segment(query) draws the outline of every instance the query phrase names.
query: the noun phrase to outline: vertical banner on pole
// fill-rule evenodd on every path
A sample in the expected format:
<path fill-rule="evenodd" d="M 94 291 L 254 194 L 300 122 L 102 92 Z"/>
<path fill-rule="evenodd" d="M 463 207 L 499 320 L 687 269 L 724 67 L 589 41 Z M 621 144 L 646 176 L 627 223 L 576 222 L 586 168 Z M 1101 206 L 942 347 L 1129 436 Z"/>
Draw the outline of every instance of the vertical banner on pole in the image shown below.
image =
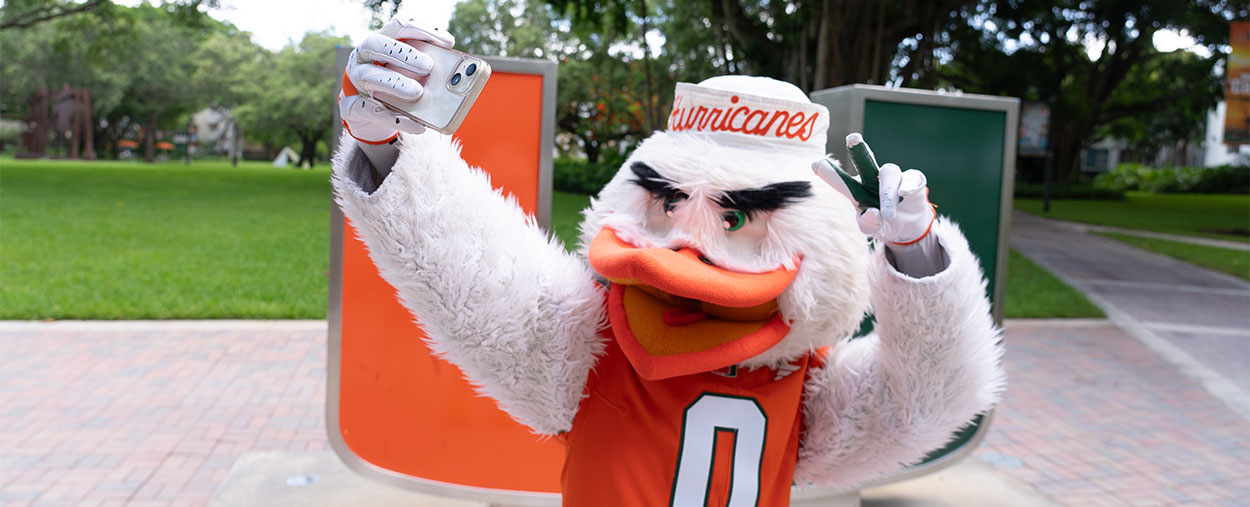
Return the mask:
<path fill-rule="evenodd" d="M 1250 144 L 1250 21 L 1232 21 L 1230 25 L 1230 43 L 1232 50 L 1227 60 L 1226 69 L 1226 87 L 1225 91 L 1226 111 L 1224 131 L 1224 143 L 1233 145 Z"/>
<path fill-rule="evenodd" d="M 437 495 L 516 505 L 557 505 L 564 451 L 558 442 L 541 439 L 498 409 L 493 400 L 476 395 L 457 367 L 430 355 L 422 331 L 396 299 L 394 289 L 382 279 L 350 225 L 336 206 L 332 213 L 327 402 L 327 427 L 334 451 L 355 471 L 384 482 Z M 493 69 L 489 82 L 455 136 L 461 143 L 464 160 L 490 173 L 492 184 L 515 196 L 522 208 L 545 226 L 549 226 L 557 64 L 547 61 L 487 58 Z"/>

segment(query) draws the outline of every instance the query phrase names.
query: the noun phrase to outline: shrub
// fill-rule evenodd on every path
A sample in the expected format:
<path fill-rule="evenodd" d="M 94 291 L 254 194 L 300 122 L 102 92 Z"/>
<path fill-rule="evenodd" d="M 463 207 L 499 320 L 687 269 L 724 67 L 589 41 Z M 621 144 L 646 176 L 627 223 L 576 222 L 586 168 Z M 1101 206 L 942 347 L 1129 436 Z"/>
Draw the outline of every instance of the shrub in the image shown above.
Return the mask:
<path fill-rule="evenodd" d="M 1155 168 L 1130 163 L 1121 164 L 1111 171 L 1098 176 L 1093 182 L 1096 187 L 1121 191 L 1132 190 L 1143 190 L 1159 193 L 1250 193 L 1250 166 L 1225 165 L 1207 168 L 1199 167 Z"/>
<path fill-rule="evenodd" d="M 20 137 L 23 131 L 21 124 L 17 122 L 0 122 L 0 144 L 5 152 L 16 151 L 20 144 Z"/>
<path fill-rule="evenodd" d="M 560 157 L 553 160 L 553 186 L 555 190 L 591 195 L 595 195 L 615 175 L 621 164 L 620 160 L 610 160 L 592 163 L 579 159 Z"/>

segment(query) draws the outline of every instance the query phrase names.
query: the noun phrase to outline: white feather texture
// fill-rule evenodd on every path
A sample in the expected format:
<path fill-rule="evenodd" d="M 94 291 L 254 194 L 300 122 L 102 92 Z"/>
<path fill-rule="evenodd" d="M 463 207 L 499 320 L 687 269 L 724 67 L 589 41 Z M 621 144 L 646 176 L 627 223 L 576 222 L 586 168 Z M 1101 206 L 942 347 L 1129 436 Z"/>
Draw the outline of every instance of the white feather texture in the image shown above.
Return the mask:
<path fill-rule="evenodd" d="M 643 142 L 590 207 L 581 228 L 583 255 L 592 239 L 606 225 L 636 247 L 695 247 L 718 266 L 748 273 L 798 265 L 798 275 L 777 301 L 792 330 L 781 342 L 741 366 L 782 368 L 794 359 L 828 345 L 836 345 L 823 368 L 813 369 L 804 390 L 804 426 L 795 478 L 801 484 L 852 486 L 915 462 L 944 443 L 972 417 L 989 409 L 1004 388 L 999 330 L 992 323 L 981 270 L 958 227 L 942 218 L 932 229 L 950 263 L 940 273 L 917 279 L 898 273 L 879 246 L 874 253 L 856 224 L 853 204 L 811 173 L 808 156 L 737 149 L 709 142 L 699 134 L 658 132 Z M 333 182 L 338 202 L 364 240 L 375 263 L 425 329 L 432 349 L 463 369 L 466 376 L 516 420 L 546 435 L 571 429 L 589 371 L 605 347 L 599 332 L 606 326 L 604 293 L 584 259 L 567 254 L 522 213 L 515 203 L 491 189 L 486 175 L 466 165 L 450 138 L 430 132 L 401 137 L 399 161 L 377 189 L 371 166 L 349 136 L 335 162 Z M 716 197 L 724 192 L 790 181 L 809 181 L 812 195 L 777 211 L 758 213 L 742 230 L 726 231 Z M 670 215 L 637 183 L 630 166 L 640 160 L 690 195 Z M 877 310 L 877 334 L 848 341 L 870 304 Z"/>
<path fill-rule="evenodd" d="M 877 316 L 876 334 L 837 345 L 823 368 L 813 370 L 805 386 L 804 401 L 805 432 L 801 439 L 795 483 L 847 488 L 916 462 L 951 439 L 954 432 L 991 407 L 1006 386 L 1001 363 L 1001 331 L 993 324 L 981 269 L 958 227 L 943 218 L 934 223 L 932 234 L 936 235 L 950 261 L 945 270 L 920 280 L 898 273 L 886 258 L 883 248 L 878 248 L 873 258 L 873 303 Z"/>
<path fill-rule="evenodd" d="M 337 201 L 366 244 L 372 259 L 426 332 L 432 350 L 457 365 L 474 384 L 516 420 L 542 434 L 556 434 L 570 429 L 589 373 L 604 345 L 598 332 L 606 326 L 604 294 L 584 260 L 567 253 L 524 214 L 513 199 L 506 199 L 490 187 L 488 176 L 464 163 L 450 137 L 431 132 L 401 136 L 399 160 L 374 193 L 370 163 L 349 136 L 343 136 L 332 179 Z"/>
<path fill-rule="evenodd" d="M 603 226 L 611 226 L 623 240 L 640 247 L 694 247 L 719 266 L 745 272 L 761 272 L 791 265 L 799 258 L 799 272 L 790 287 L 777 299 L 781 314 L 792 328 L 784 340 L 765 352 L 743 363 L 743 367 L 779 367 L 800 356 L 835 343 L 855 332 L 868 306 L 868 242 L 855 223 L 856 213 L 850 202 L 813 174 L 808 156 L 728 148 L 705 139 L 698 133 L 656 132 L 639 146 L 592 203 L 581 226 L 582 252 Z M 760 214 L 740 231 L 729 232 L 722 227 L 721 209 L 711 202 L 722 191 L 760 187 L 784 181 L 805 181 L 810 183 L 813 196 L 774 212 Z M 660 174 L 676 182 L 691 198 L 669 218 L 659 211 L 647 191 L 636 184 L 630 166 L 635 161 L 645 162 Z"/>

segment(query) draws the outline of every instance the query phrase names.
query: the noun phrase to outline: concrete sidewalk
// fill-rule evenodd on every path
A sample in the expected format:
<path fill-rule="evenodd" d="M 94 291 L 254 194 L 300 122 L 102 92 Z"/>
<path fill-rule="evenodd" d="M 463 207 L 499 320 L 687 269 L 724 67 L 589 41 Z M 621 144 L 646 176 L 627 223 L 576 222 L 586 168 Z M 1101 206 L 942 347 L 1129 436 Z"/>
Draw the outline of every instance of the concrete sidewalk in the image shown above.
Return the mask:
<path fill-rule="evenodd" d="M 1083 232 L 1107 232 L 1187 243 L 1229 249 L 1250 251 L 1250 243 L 1183 235 L 1099 225 L 1039 218 L 1030 214 L 1030 216 L 1057 225 L 1063 226 Z"/>
<path fill-rule="evenodd" d="M 1043 219 L 1017 211 L 1013 216 L 1011 246 L 1085 294 L 1108 315 L 1110 320 L 1199 382 L 1214 396 L 1244 418 L 1250 421 L 1250 284 L 1238 278 L 1132 247 L 1126 244 L 1084 232 L 1086 227 L 1064 222 Z"/>

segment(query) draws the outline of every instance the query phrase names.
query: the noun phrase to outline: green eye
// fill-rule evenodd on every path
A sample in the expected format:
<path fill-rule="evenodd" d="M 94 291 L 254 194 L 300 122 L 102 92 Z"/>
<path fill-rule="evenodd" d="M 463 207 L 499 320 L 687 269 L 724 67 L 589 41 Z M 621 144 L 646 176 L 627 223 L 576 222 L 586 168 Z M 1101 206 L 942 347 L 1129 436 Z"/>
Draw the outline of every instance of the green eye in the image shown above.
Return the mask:
<path fill-rule="evenodd" d="M 722 216 L 724 229 L 728 231 L 735 231 L 741 229 L 747 221 L 745 213 L 736 210 L 725 212 Z"/>

